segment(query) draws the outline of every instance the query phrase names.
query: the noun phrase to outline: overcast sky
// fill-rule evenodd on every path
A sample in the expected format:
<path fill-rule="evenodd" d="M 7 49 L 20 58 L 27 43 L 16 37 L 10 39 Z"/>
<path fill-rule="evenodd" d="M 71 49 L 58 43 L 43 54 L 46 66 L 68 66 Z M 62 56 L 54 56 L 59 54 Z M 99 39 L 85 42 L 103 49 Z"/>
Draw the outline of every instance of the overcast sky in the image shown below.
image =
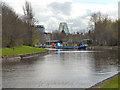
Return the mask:
<path fill-rule="evenodd" d="M 70 32 L 75 32 L 80 30 L 85 29 L 88 27 L 89 20 L 92 13 L 100 11 L 101 12 L 105 14 L 108 14 L 110 18 L 114 19 L 114 20 L 118 18 L 118 1 L 120 0 L 2 0 L 8 3 L 18 14 L 23 15 L 23 11 L 22 8 L 25 2 L 26 1 L 27 1 L 31 2 L 33 10 L 35 17 L 39 22 L 39 24 L 44 25 L 47 31 L 51 32 L 53 30 L 57 30 L 60 22 L 67 22 Z M 71 28 L 72 26 L 72 30 Z"/>

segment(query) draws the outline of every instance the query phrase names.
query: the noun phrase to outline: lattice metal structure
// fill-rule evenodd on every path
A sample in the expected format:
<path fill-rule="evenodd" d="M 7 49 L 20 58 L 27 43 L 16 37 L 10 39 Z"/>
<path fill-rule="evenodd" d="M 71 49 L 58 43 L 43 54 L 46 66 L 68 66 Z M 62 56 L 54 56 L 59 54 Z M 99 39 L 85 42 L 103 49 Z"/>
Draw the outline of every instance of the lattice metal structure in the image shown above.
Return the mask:
<path fill-rule="evenodd" d="M 67 35 L 69 32 L 69 30 L 66 22 L 61 22 L 59 26 L 59 31 L 61 32 L 64 31 Z"/>

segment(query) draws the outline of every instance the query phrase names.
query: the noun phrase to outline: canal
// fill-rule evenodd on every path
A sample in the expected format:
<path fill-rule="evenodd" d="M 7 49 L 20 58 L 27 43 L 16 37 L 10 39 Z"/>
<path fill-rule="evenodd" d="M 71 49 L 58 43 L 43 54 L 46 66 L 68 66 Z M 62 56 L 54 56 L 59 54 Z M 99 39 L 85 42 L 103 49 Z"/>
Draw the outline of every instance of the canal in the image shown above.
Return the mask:
<path fill-rule="evenodd" d="M 4 60 L 2 64 L 3 71 L 3 75 L 2 78 L 3 78 L 2 82 L 3 88 L 88 88 L 97 83 L 117 73 L 118 73 L 118 64 L 117 66 L 118 59 L 118 55 L 117 51 L 109 50 L 99 51 L 101 50 L 93 51 L 89 51 L 69 50 L 63 50 L 57 49 L 59 50 L 51 49 L 47 55 L 41 55 L 28 58 L 24 58 L 23 60 L 15 60 L 17 59 L 9 60 Z"/>

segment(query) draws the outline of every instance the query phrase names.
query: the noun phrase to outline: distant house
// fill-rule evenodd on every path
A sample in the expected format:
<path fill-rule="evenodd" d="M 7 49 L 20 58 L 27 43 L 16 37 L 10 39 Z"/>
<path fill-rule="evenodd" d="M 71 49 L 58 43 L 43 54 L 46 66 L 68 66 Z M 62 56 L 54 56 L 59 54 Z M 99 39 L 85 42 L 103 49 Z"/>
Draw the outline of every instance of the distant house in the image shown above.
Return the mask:
<path fill-rule="evenodd" d="M 52 40 L 52 34 L 50 33 L 46 33 L 45 31 L 44 35 L 46 39 L 46 41 L 51 40 Z"/>
<path fill-rule="evenodd" d="M 47 42 L 46 40 L 46 45 L 52 45 L 53 43 L 57 43 L 61 41 L 59 40 L 48 40 Z"/>
<path fill-rule="evenodd" d="M 44 25 L 36 25 L 37 32 L 38 31 L 45 32 L 45 28 Z"/>
<path fill-rule="evenodd" d="M 93 42 L 93 40 L 89 39 L 83 39 L 82 42 L 83 45 L 89 45 L 90 46 Z"/>

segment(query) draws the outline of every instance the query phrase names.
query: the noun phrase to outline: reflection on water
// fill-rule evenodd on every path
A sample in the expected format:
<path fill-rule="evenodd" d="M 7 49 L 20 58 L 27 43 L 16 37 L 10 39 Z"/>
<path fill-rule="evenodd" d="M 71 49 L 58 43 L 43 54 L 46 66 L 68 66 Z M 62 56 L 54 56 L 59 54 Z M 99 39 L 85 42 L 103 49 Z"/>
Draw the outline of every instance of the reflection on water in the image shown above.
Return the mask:
<path fill-rule="evenodd" d="M 22 60 L 10 61 L 3 62 L 3 87 L 6 88 L 19 88 L 17 87 L 24 88 L 69 88 L 87 88 L 117 73 L 117 61 L 118 63 L 117 55 L 117 51 L 79 51 L 73 50 L 75 51 L 68 50 L 64 50 L 64 51 L 60 49 L 56 50 L 57 49 L 52 50 L 52 48 L 50 52 L 48 55 L 41 56 L 37 56 L 30 58 L 26 58 Z"/>

